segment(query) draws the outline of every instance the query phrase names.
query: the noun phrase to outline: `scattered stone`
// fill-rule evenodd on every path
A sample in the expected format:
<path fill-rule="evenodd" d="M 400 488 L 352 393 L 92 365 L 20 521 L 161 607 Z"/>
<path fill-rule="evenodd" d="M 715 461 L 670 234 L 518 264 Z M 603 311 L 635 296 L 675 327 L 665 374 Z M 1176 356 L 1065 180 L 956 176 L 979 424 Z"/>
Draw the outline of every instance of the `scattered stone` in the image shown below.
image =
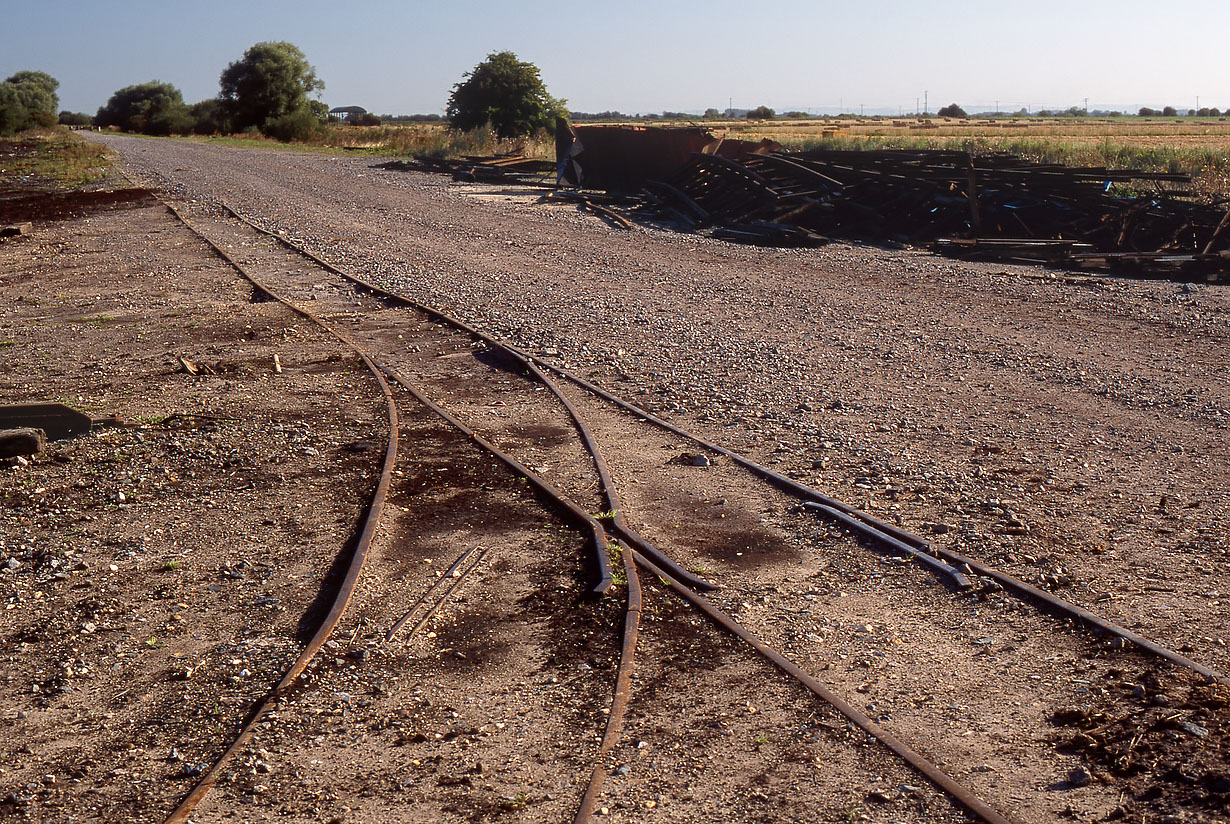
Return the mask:
<path fill-rule="evenodd" d="M 45 434 L 41 429 L 27 428 L 10 429 L 0 430 L 0 459 L 4 459 L 37 454 L 43 452 L 45 448 Z"/>
<path fill-rule="evenodd" d="M 1068 774 L 1068 783 L 1074 787 L 1082 787 L 1090 784 L 1093 778 L 1092 774 L 1084 767 L 1080 766 L 1071 770 Z"/>
<path fill-rule="evenodd" d="M 1180 729 L 1198 738 L 1203 739 L 1209 735 L 1209 729 L 1190 721 L 1182 721 L 1179 725 Z"/>
<path fill-rule="evenodd" d="M 710 459 L 704 455 L 699 454 L 693 456 L 690 462 L 692 466 L 705 467 L 712 465 Z"/>

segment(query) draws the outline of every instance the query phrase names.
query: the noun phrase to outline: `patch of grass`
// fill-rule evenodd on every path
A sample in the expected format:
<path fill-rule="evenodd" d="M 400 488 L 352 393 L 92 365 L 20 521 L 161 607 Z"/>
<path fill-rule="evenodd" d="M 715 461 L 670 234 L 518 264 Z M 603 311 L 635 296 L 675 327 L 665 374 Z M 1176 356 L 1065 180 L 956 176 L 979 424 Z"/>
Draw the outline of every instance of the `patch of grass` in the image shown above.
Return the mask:
<path fill-rule="evenodd" d="M 0 185 L 24 189 L 45 189 L 76 188 L 105 177 L 109 172 L 113 156 L 105 147 L 87 141 L 66 128 L 27 131 L 9 139 L 0 140 Z"/>

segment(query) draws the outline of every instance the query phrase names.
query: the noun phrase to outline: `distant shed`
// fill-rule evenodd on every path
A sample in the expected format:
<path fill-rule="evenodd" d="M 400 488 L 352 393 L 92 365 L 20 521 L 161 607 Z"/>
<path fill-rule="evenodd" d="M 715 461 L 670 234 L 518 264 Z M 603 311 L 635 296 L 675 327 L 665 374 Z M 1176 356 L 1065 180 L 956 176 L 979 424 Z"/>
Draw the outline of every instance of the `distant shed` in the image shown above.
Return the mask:
<path fill-rule="evenodd" d="M 367 110 L 359 106 L 345 106 L 331 109 L 330 114 L 335 115 L 343 121 L 366 114 Z"/>

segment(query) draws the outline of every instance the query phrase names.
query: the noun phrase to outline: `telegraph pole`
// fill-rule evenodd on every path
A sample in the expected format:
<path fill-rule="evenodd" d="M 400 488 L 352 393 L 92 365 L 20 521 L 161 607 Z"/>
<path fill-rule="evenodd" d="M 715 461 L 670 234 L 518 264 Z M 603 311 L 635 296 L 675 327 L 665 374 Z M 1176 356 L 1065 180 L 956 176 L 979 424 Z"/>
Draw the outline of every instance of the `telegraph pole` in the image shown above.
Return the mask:
<path fill-rule="evenodd" d="M 925 90 L 924 93 L 924 104 L 923 115 L 926 116 L 928 112 L 929 108 L 929 91 Z"/>

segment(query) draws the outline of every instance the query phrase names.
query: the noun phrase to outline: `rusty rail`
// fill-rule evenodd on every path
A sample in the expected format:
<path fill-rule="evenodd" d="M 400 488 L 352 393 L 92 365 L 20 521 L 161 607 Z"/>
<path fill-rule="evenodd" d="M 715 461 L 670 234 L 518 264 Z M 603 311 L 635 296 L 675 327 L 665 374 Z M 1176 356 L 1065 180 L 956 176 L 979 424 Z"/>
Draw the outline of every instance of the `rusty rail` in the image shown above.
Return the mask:
<path fill-rule="evenodd" d="M 826 687 L 818 680 L 774 648 L 762 641 L 743 625 L 720 610 L 699 594 L 674 579 L 643 556 L 634 556 L 637 562 L 659 577 L 665 585 L 719 626 L 747 643 L 774 666 L 794 679 L 822 700 L 826 702 L 857 727 L 880 742 L 969 812 L 987 824 L 1013 824 L 1012 820 L 990 806 L 925 758 Z"/>
<path fill-rule="evenodd" d="M 750 472 L 800 500 L 830 507 L 851 517 L 855 523 L 845 523 L 871 540 L 880 540 L 882 533 L 953 565 L 966 565 L 974 573 L 990 578 L 1017 595 L 1041 604 L 1050 611 L 1075 619 L 1095 631 L 1118 637 L 1138 648 L 1214 680 L 1230 684 L 1230 676 L 1199 664 L 1177 652 L 1161 646 L 1128 629 L 1101 618 L 1081 607 L 1030 585 L 1008 574 L 953 552 L 937 548 L 921 537 L 872 516 L 824 493 L 793 480 L 761 464 L 658 417 L 575 374 L 527 353 L 441 311 L 396 294 L 339 268 L 277 234 L 259 227 L 222 203 L 223 208 L 235 217 L 266 235 L 274 237 L 300 254 L 358 285 L 455 327 L 491 344 L 536 364 L 543 369 L 566 379 L 612 404 L 669 432 L 726 457 Z"/>
<path fill-rule="evenodd" d="M 295 684 L 336 628 L 350 603 L 385 506 L 399 447 L 399 423 L 397 406 L 391 388 L 371 357 L 349 337 L 330 327 L 317 317 L 301 309 L 278 295 L 242 267 L 223 250 L 202 234 L 175 207 L 165 204 L 167 209 L 207 244 L 210 248 L 258 289 L 319 326 L 352 349 L 359 356 L 378 382 L 385 399 L 388 412 L 389 435 L 380 477 L 368 508 L 360 535 L 340 586 L 328 613 L 295 660 L 271 690 L 255 702 L 237 735 L 229 746 L 203 775 L 165 820 L 169 824 L 185 823 L 193 811 L 214 785 L 222 769 L 253 737 L 257 726 L 269 711 Z"/>
<path fill-rule="evenodd" d="M 594 769 L 574 819 L 574 824 L 584 824 L 591 819 L 605 781 L 606 771 L 603 759 L 616 745 L 622 732 L 622 726 L 631 694 L 631 682 L 638 639 L 642 604 L 642 591 L 633 551 L 630 547 L 624 546 L 620 549 L 628 584 L 623 639 L 615 687 L 607 722 Z"/>

